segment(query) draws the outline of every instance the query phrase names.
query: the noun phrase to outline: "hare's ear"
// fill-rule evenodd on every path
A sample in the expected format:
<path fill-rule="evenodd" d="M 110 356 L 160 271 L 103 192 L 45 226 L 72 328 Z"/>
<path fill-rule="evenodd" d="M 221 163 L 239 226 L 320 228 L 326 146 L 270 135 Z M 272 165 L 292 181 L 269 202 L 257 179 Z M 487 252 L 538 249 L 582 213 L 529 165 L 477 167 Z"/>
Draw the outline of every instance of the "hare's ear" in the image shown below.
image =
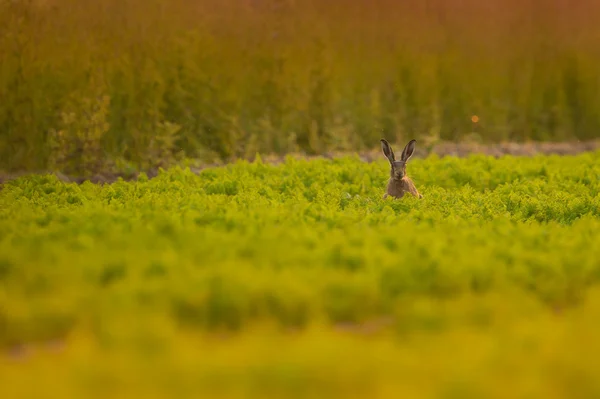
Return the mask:
<path fill-rule="evenodd" d="M 384 154 L 390 162 L 392 164 L 395 160 L 395 156 L 393 151 L 390 145 L 385 139 L 380 139 L 382 148 Z"/>
<path fill-rule="evenodd" d="M 413 139 L 407 144 L 403 150 L 401 157 L 401 160 L 405 162 L 409 160 L 413 154 L 415 149 L 416 142 L 417 141 Z"/>

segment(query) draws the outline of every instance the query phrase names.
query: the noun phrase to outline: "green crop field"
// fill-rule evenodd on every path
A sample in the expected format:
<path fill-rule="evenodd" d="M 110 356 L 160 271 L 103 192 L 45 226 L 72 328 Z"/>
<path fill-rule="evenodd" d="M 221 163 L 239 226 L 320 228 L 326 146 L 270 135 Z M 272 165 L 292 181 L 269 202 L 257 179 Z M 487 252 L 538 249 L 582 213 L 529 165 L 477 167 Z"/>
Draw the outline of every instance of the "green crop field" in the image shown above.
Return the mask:
<path fill-rule="evenodd" d="M 101 185 L 65 183 L 51 175 L 22 177 L 0 185 L 0 397 L 5 398 L 168 398 L 341 398 L 587 398 L 600 396 L 600 151 L 573 156 L 489 157 L 478 155 L 462 158 L 432 156 L 411 160 L 408 171 L 424 198 L 382 199 L 390 167 L 384 158 L 370 164 L 351 156 L 332 160 L 303 160 L 289 157 L 277 167 L 260 161 L 240 162 L 194 174 L 185 168 L 171 168 L 151 180 L 142 175 L 135 181 Z"/>
<path fill-rule="evenodd" d="M 600 140 L 600 23 L 600 1 L 445 0 L 0 0 L 0 398 L 444 398 L 600 398 Z M 414 138 L 420 143 L 407 171 L 424 197 L 383 198 L 390 167 L 378 147 L 381 136 L 402 144 Z"/>

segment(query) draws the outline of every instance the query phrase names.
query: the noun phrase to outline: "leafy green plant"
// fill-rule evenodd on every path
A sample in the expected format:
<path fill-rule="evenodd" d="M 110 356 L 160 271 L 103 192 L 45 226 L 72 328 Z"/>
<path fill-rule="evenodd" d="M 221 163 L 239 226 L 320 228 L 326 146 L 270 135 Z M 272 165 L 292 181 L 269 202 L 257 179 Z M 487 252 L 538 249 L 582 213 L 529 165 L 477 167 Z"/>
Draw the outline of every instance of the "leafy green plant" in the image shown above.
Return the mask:
<path fill-rule="evenodd" d="M 110 127 L 108 120 L 108 111 L 110 104 L 110 98 L 106 95 L 99 94 L 96 98 L 80 98 L 76 96 L 69 102 L 61 113 L 61 123 L 59 129 L 50 129 L 49 136 L 50 153 L 48 163 L 50 170 L 55 171 L 61 171 L 66 173 L 84 177 L 88 177 L 94 174 L 106 171 L 108 164 L 107 157 L 103 149 L 102 141 Z"/>
<path fill-rule="evenodd" d="M 10 352 L 8 359 L 32 359 L 22 366 L 0 362 L 0 374 L 10 377 L 0 388 L 1 393 L 75 392 L 72 396 L 134 396 L 146 391 L 158 398 L 189 393 L 221 398 L 249 395 L 289 397 L 316 396 L 400 397 L 409 392 L 426 392 L 428 397 L 494 397 L 507 379 L 512 385 L 498 396 L 533 393 L 541 397 L 559 389 L 573 396 L 595 396 L 599 388 L 596 377 L 598 312 L 600 305 L 600 152 L 572 156 L 429 158 L 413 160 L 408 172 L 425 198 L 382 199 L 389 168 L 385 160 L 365 164 L 355 157 L 309 161 L 289 157 L 282 165 L 241 161 L 195 174 L 181 166 L 163 170 L 154 178 L 100 185 L 65 183 L 51 175 L 34 175 L 7 182 L 0 191 L 0 346 Z M 58 343 L 64 353 L 48 362 L 42 356 Z M 100 393 L 94 388 L 97 376 L 122 383 L 106 385 Z"/>

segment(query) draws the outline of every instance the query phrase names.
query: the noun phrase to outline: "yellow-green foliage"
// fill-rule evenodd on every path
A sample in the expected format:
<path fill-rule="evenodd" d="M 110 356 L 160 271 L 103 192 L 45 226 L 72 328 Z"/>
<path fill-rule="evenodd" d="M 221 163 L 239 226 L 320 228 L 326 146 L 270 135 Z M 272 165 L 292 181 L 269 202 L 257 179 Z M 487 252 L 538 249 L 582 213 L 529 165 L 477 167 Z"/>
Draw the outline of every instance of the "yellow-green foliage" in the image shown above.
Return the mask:
<path fill-rule="evenodd" d="M 66 113 L 72 126 L 94 126 L 94 115 L 84 113 L 86 99 L 107 98 L 106 123 L 100 142 L 104 160 L 124 158 L 144 167 L 161 153 L 160 165 L 169 163 L 180 148 L 188 156 L 245 157 L 260 152 L 285 153 L 299 149 L 315 154 L 327 150 L 371 148 L 382 135 L 404 141 L 409 137 L 457 140 L 466 137 L 487 140 L 593 138 L 600 129 L 599 26 L 600 9 L 597 1 L 582 0 L 575 7 L 562 0 L 531 2 L 512 0 L 400 0 L 267 0 L 245 1 L 201 0 L 0 0 L 0 168 L 38 170 L 54 160 L 51 133 L 62 130 Z M 156 136 L 166 135 L 163 142 L 172 140 L 165 123 L 175 124 L 179 129 L 171 148 L 156 150 Z"/>
<path fill-rule="evenodd" d="M 62 183 L 52 176 L 23 177 L 0 188 L 0 345 L 9 352 L 0 359 L 0 397 L 85 397 L 355 397 L 416 398 L 595 397 L 599 395 L 600 259 L 600 152 L 571 157 L 495 158 L 488 157 L 415 159 L 407 169 L 425 198 L 382 199 L 389 167 L 385 160 L 366 165 L 355 158 L 313 161 L 291 159 L 278 166 L 241 162 L 195 174 L 179 168 L 160 173 L 157 178 L 103 185 Z"/>

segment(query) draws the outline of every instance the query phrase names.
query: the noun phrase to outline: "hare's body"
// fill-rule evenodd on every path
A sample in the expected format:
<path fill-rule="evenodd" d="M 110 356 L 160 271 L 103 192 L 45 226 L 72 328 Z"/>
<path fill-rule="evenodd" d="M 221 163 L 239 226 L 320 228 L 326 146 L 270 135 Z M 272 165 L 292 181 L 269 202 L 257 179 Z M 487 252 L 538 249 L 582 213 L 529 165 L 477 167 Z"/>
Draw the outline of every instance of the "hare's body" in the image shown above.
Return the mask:
<path fill-rule="evenodd" d="M 381 143 L 383 152 L 388 159 L 391 165 L 390 176 L 383 199 L 389 196 L 396 198 L 402 198 L 407 192 L 419 198 L 423 197 L 418 191 L 410 178 L 406 174 L 406 164 L 414 152 L 416 141 L 412 140 L 407 144 L 402 153 L 400 161 L 396 161 L 394 153 L 390 145 L 385 139 L 381 139 Z"/>
<path fill-rule="evenodd" d="M 419 198 L 422 198 L 422 196 L 418 191 L 415 186 L 412 180 L 407 176 L 406 176 L 401 179 L 397 180 L 392 177 L 388 180 L 386 191 L 383 197 L 391 196 L 397 198 L 402 198 L 407 192 Z"/>

